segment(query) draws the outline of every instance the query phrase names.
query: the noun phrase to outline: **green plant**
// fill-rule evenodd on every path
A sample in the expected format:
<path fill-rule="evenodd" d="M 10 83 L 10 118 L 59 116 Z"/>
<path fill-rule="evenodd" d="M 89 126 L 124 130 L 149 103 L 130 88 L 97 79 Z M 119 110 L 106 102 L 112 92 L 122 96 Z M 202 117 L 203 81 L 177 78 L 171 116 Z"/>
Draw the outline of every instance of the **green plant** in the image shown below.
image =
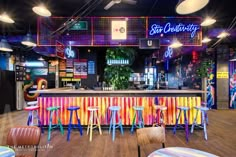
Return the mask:
<path fill-rule="evenodd" d="M 106 60 L 113 59 L 128 59 L 130 64 L 128 65 L 107 65 L 104 70 L 104 77 L 106 82 L 111 85 L 116 89 L 127 89 L 129 85 L 129 79 L 130 75 L 133 71 L 130 67 L 130 66 L 133 62 L 135 58 L 136 53 L 134 49 L 130 48 L 121 47 L 117 48 L 108 48 L 106 52 Z"/>

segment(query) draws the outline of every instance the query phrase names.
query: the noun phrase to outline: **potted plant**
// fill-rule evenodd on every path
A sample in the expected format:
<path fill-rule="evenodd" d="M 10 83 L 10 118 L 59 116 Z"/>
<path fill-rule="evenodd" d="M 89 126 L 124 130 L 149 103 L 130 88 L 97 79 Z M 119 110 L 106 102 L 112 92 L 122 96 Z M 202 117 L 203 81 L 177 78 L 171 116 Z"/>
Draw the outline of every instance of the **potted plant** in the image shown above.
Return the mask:
<path fill-rule="evenodd" d="M 136 53 L 134 49 L 130 48 L 123 47 L 119 47 L 117 48 L 108 48 L 106 52 L 106 59 L 107 61 L 112 59 L 113 60 L 123 60 L 121 59 L 128 60 L 129 62 L 129 64 L 120 64 L 106 65 L 106 66 L 104 70 L 104 78 L 107 83 L 113 87 L 113 89 L 127 89 L 129 85 L 129 78 L 131 74 L 133 71 L 130 67 L 130 66 L 133 62 L 135 58 Z"/>

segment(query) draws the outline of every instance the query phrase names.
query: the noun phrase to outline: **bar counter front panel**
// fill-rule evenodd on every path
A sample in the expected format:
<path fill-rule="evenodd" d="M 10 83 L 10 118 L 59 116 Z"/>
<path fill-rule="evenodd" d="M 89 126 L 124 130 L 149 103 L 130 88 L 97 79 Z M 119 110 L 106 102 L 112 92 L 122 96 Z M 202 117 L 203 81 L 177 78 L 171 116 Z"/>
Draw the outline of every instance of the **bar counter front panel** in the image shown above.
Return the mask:
<path fill-rule="evenodd" d="M 143 117 L 145 125 L 152 125 L 153 121 L 156 116 L 156 112 L 153 107 L 155 101 L 155 97 L 158 97 L 158 101 L 160 105 L 168 107 L 164 114 L 164 118 L 166 125 L 174 125 L 177 117 L 178 112 L 176 106 L 188 106 L 191 108 L 187 115 L 189 120 L 189 124 L 192 125 L 196 110 L 192 107 L 201 105 L 201 96 L 198 95 L 204 92 L 200 91 L 192 92 L 188 92 L 180 91 L 178 94 L 178 90 L 174 91 L 166 91 L 166 96 L 163 96 L 163 91 L 155 90 L 157 91 L 142 91 L 144 92 L 127 91 L 126 92 L 118 91 L 102 92 L 100 91 L 96 94 L 100 96 L 95 96 L 96 91 L 91 92 L 87 91 L 77 91 L 78 93 L 74 92 L 77 90 L 59 90 L 61 91 L 55 90 L 37 91 L 42 94 L 38 99 L 38 103 L 40 107 L 39 114 L 41 120 L 43 125 L 49 125 L 49 113 L 46 109 L 47 107 L 56 106 L 61 106 L 59 114 L 63 125 L 68 125 L 69 121 L 69 112 L 66 107 L 73 106 L 79 106 L 78 115 L 83 126 L 88 124 L 89 113 L 87 109 L 90 106 L 99 106 L 99 117 L 102 125 L 109 125 L 111 115 L 108 109 L 110 105 L 111 106 L 117 105 L 121 107 L 120 114 L 122 121 L 123 125 L 132 125 L 132 121 L 134 114 L 133 106 L 144 106 Z M 180 119 L 180 124 L 184 124 L 184 117 L 182 112 Z M 199 114 L 197 118 L 197 123 L 200 124 L 201 122 L 201 114 Z M 76 118 L 74 113 L 72 121 L 76 125 Z M 54 116 L 53 123 L 56 123 L 56 119 Z"/>

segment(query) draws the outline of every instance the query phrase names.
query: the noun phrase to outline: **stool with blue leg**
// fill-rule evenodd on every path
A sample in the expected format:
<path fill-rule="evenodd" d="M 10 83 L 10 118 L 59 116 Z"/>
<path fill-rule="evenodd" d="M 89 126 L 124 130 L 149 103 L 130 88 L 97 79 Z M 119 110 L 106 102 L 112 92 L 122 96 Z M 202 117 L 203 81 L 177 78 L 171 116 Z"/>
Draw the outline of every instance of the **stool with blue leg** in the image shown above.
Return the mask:
<path fill-rule="evenodd" d="M 210 108 L 206 107 L 206 102 L 205 104 L 203 101 L 202 106 L 195 106 L 194 109 L 196 109 L 196 113 L 191 129 L 191 133 L 193 133 L 195 125 L 196 126 L 204 129 L 204 137 L 206 141 L 207 139 L 207 130 L 206 125 L 208 125 L 208 117 L 207 112 L 209 109 Z M 202 120 L 200 125 L 197 124 L 197 118 L 199 110 L 201 112 Z"/>
<path fill-rule="evenodd" d="M 155 101 L 152 107 L 154 108 L 152 109 L 156 112 L 156 116 L 157 117 L 153 116 L 153 120 L 152 125 L 155 126 L 161 126 L 165 127 L 164 114 L 164 113 L 167 109 L 167 107 L 159 104 L 158 97 L 155 97 L 155 98 L 154 102 Z"/>
<path fill-rule="evenodd" d="M 71 106 L 66 109 L 70 112 L 70 118 L 68 127 L 67 140 L 68 141 L 70 141 L 70 135 L 72 127 L 74 127 L 75 129 L 77 126 L 80 133 L 81 137 L 83 133 L 82 134 L 82 129 L 81 125 L 80 120 L 78 117 L 78 113 L 76 112 L 81 108 L 77 106 Z M 77 124 L 78 126 L 73 125 L 72 122 L 73 112 L 77 113 L 76 114 L 76 116 Z"/>
<path fill-rule="evenodd" d="M 110 106 L 109 109 L 111 112 L 110 124 L 109 131 L 109 135 L 111 131 L 112 128 L 112 139 L 114 142 L 115 136 L 115 129 L 119 127 L 120 127 L 120 130 L 122 135 L 124 134 L 122 125 L 122 121 L 121 120 L 118 112 L 121 108 L 118 106 Z M 118 116 L 118 125 L 116 122 L 116 116 Z"/>
<path fill-rule="evenodd" d="M 142 106 L 133 106 L 134 112 L 135 110 L 134 116 L 132 121 L 131 132 L 132 133 L 134 132 L 134 128 L 144 128 L 144 123 L 142 113 L 144 109 L 144 107 Z M 136 124 L 136 116 L 138 120 L 138 124 Z"/>
<path fill-rule="evenodd" d="M 41 129 L 41 132 L 44 133 L 44 131 L 42 127 L 42 125 L 40 119 L 38 115 L 39 106 L 37 105 L 35 106 L 29 106 L 24 108 L 24 110 L 29 112 L 28 116 L 27 125 L 30 126 L 34 126 L 35 124 L 34 124 L 34 120 L 35 118 L 38 122 L 38 124 L 35 125 L 38 125 Z"/>
<path fill-rule="evenodd" d="M 185 129 L 186 141 L 190 140 L 189 139 L 189 134 L 188 127 L 188 123 L 187 112 L 191 109 L 189 107 L 179 106 L 177 108 L 179 111 L 178 117 L 177 117 L 175 126 L 174 127 L 173 132 L 175 135 L 177 127 L 182 127 L 182 126 L 178 124 L 179 119 L 182 111 L 184 112 L 184 127 Z"/>

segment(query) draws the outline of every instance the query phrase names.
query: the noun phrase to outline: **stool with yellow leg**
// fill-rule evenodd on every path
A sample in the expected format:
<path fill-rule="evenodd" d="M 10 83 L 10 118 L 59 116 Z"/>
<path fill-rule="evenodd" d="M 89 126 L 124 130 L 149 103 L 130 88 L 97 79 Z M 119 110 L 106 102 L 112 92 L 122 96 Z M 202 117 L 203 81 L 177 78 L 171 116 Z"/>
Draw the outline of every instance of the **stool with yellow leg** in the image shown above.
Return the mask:
<path fill-rule="evenodd" d="M 89 137 L 89 141 L 92 141 L 92 133 L 94 128 L 98 128 L 99 130 L 100 136 L 102 133 L 100 123 L 99 117 L 98 116 L 98 112 L 97 114 L 99 107 L 95 106 L 90 106 L 92 107 L 88 107 L 88 110 L 90 113 L 89 121 L 87 129 L 87 136 L 89 132 L 90 133 Z"/>

